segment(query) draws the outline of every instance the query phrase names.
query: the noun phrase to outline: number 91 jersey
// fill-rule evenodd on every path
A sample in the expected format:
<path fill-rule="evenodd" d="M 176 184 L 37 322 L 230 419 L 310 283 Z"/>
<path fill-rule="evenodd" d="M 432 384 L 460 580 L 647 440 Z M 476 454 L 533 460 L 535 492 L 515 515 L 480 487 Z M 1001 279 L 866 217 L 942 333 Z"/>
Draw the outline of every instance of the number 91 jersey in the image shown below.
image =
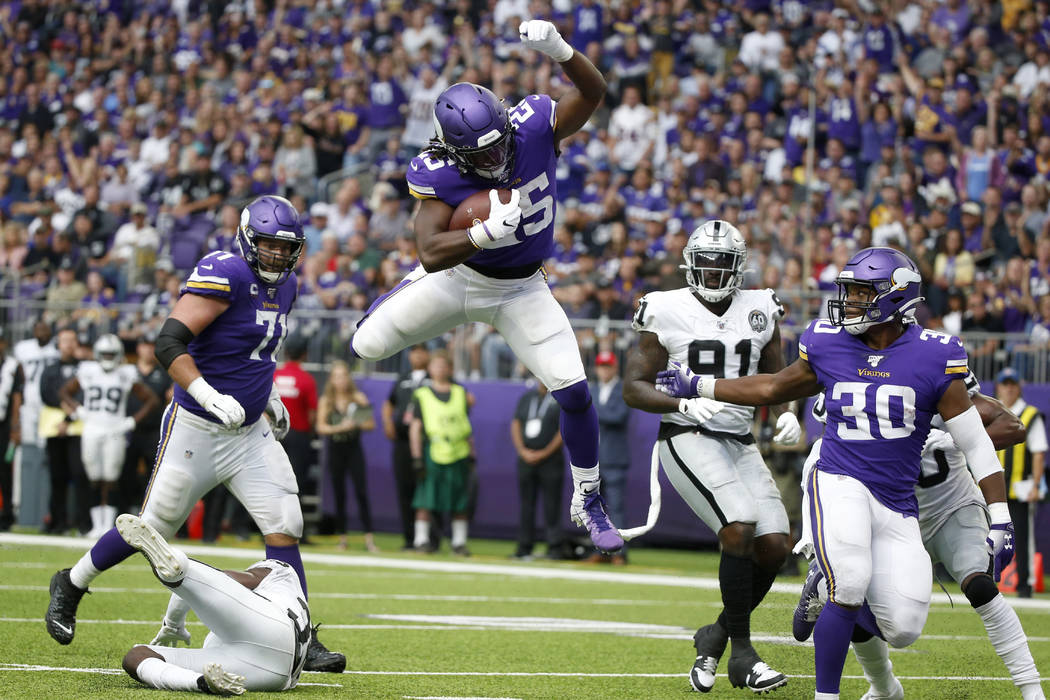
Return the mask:
<path fill-rule="evenodd" d="M 665 292 L 650 292 L 641 299 L 633 320 L 635 331 L 654 333 L 667 352 L 669 361 L 687 366 L 696 374 L 718 378 L 750 376 L 756 373 L 762 350 L 772 339 L 776 321 L 783 316 L 783 309 L 773 290 L 739 290 L 733 294 L 731 304 L 721 316 L 714 314 L 697 299 L 689 287 Z M 739 435 L 751 434 L 754 408 L 727 403 L 723 409 L 703 425 L 707 429 Z M 665 413 L 661 421 L 684 425 L 696 423 L 681 413 Z"/>
<path fill-rule="evenodd" d="M 940 399 L 952 381 L 964 379 L 968 373 L 966 352 L 960 340 L 953 336 L 908 323 L 902 335 L 887 348 L 876 351 L 842 328 L 822 319 L 811 322 L 801 337 L 799 346 L 800 358 L 807 361 L 825 388 L 827 424 L 817 466 L 823 472 L 852 476 L 863 483 L 882 504 L 896 512 L 917 517 L 918 511 L 914 489 L 920 474 L 921 453 Z"/>
<path fill-rule="evenodd" d="M 84 361 L 77 367 L 76 376 L 83 394 L 83 400 L 81 408 L 82 417 L 88 427 L 98 427 L 104 429 L 108 426 L 116 426 L 123 420 L 126 414 L 127 402 L 131 388 L 138 378 L 137 370 L 133 365 L 123 364 L 107 373 L 97 361 Z"/>
<path fill-rule="evenodd" d="M 425 151 L 411 161 L 406 175 L 410 193 L 421 200 L 435 198 L 454 208 L 475 192 L 492 188 L 518 189 L 523 219 L 516 236 L 504 238 L 505 246 L 478 251 L 470 258 L 471 262 L 490 267 L 514 267 L 545 260 L 553 253 L 553 228 L 556 204 L 556 159 L 554 129 L 556 122 L 556 104 L 548 95 L 529 95 L 509 111 L 508 115 L 515 130 L 515 147 L 512 170 L 508 180 L 498 184 L 470 174 L 464 174 L 448 159 L 437 158 Z"/>
<path fill-rule="evenodd" d="M 287 319 L 297 295 L 297 279 L 294 273 L 278 285 L 263 284 L 240 255 L 215 251 L 201 259 L 181 289 L 179 294 L 193 294 L 229 301 L 229 307 L 189 343 L 189 352 L 206 381 L 221 393 L 233 396 L 245 410 L 245 425 L 251 425 L 259 419 L 268 401 L 278 354 L 287 332 Z M 201 407 L 186 391 L 176 384 L 173 401 L 192 413 L 213 422 L 218 421 Z"/>

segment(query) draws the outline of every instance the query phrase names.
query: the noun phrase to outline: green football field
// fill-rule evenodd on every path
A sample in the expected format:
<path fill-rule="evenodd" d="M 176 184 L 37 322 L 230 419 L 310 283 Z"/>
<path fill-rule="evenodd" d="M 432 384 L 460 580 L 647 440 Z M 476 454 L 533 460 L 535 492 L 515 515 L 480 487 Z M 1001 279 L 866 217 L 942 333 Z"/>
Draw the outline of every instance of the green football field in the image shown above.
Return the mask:
<path fill-rule="evenodd" d="M 345 675 L 305 673 L 295 696 L 317 698 L 694 698 L 686 676 L 695 655 L 690 640 L 695 628 L 713 620 L 720 609 L 716 553 L 634 549 L 628 567 L 575 563 L 509 562 L 510 542 L 471 541 L 474 557 L 464 560 L 445 555 L 394 554 L 394 536 L 378 536 L 384 554 L 366 555 L 359 538 L 349 553 L 340 553 L 323 537 L 318 545 L 304 548 L 314 621 L 322 623 L 321 640 L 349 657 Z M 134 644 L 152 640 L 169 596 L 138 555 L 103 575 L 81 603 L 75 641 L 65 648 L 50 640 L 43 623 L 49 578 L 56 569 L 72 565 L 89 543 L 85 540 L 0 534 L 0 699 L 134 698 L 143 700 L 186 696 L 146 689 L 120 671 L 121 656 Z M 922 638 L 910 648 L 890 654 L 910 699 L 1020 698 L 988 641 L 979 619 L 955 585 L 949 586 L 954 605 L 938 590 Z M 767 663 L 791 676 L 790 683 L 767 698 L 813 698 L 813 647 L 794 643 L 789 630 L 801 578 L 780 579 L 751 622 L 754 642 Z M 1050 673 L 1050 596 L 1037 596 L 1017 608 L 1044 680 Z M 227 538 L 220 547 L 184 544 L 191 556 L 222 568 L 241 568 L 262 557 L 261 542 L 239 544 Z M 868 689 L 851 654 L 846 665 L 841 697 L 856 700 Z M 728 686 L 724 659 L 711 698 L 747 698 L 753 694 Z M 204 626 L 190 622 L 195 647 L 204 640 Z"/>

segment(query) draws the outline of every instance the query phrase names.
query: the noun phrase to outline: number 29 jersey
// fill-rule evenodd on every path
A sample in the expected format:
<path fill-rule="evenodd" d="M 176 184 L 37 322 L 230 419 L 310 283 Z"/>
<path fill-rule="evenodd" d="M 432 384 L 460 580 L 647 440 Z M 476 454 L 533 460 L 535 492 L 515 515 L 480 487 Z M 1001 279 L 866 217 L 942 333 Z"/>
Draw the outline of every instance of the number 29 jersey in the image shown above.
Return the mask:
<path fill-rule="evenodd" d="M 783 314 L 783 308 L 772 290 L 739 290 L 732 295 L 730 305 L 721 316 L 714 314 L 697 299 L 689 287 L 675 290 L 648 293 L 641 299 L 633 320 L 635 331 L 654 333 L 668 354 L 668 360 L 688 367 L 696 374 L 718 378 L 750 376 L 756 373 L 762 350 L 773 337 L 776 322 Z M 754 411 L 752 407 L 726 403 L 721 411 L 703 424 L 704 429 L 738 435 L 751 434 Z M 678 412 L 664 414 L 662 421 L 682 425 L 694 425 L 695 421 Z"/>
<path fill-rule="evenodd" d="M 548 95 L 529 95 L 507 112 L 514 129 L 515 148 L 512 172 L 508 180 L 499 184 L 462 172 L 448 159 L 437 158 L 425 151 L 411 161 L 407 173 L 409 192 L 418 199 L 436 198 L 454 208 L 474 193 L 496 187 L 519 190 L 522 219 L 516 237 L 506 236 L 504 246 L 477 251 L 469 260 L 473 263 L 496 268 L 520 266 L 545 260 L 553 253 L 553 232 L 557 198 L 554 129 L 556 122 L 556 104 Z"/>
<path fill-rule="evenodd" d="M 241 256 L 223 252 L 213 252 L 200 260 L 182 288 L 179 294 L 194 294 L 229 301 L 229 307 L 189 343 L 189 352 L 206 381 L 221 393 L 233 396 L 245 410 L 245 425 L 251 425 L 259 419 L 267 404 L 272 385 L 277 356 L 287 332 L 287 319 L 297 295 L 297 281 L 294 273 L 278 285 L 262 283 Z M 196 415 L 213 422 L 218 421 L 200 406 L 186 391 L 176 384 L 174 391 L 174 402 Z"/>
<path fill-rule="evenodd" d="M 967 376 L 967 356 L 961 341 L 954 336 L 908 324 L 900 337 L 884 350 L 875 350 L 840 327 L 821 319 L 811 323 L 800 338 L 799 356 L 810 364 L 826 392 L 827 427 L 816 468 L 828 473 L 848 475 L 863 483 L 883 505 L 899 513 L 917 517 L 918 511 L 914 488 L 919 478 L 921 453 L 940 399 L 952 381 Z"/>
<path fill-rule="evenodd" d="M 123 364 L 110 371 L 105 371 L 97 361 L 84 361 L 77 367 L 76 376 L 83 394 L 81 410 L 83 419 L 88 427 L 97 428 L 115 427 L 125 418 L 127 403 L 131 388 L 138 379 L 137 369 L 133 365 Z"/>

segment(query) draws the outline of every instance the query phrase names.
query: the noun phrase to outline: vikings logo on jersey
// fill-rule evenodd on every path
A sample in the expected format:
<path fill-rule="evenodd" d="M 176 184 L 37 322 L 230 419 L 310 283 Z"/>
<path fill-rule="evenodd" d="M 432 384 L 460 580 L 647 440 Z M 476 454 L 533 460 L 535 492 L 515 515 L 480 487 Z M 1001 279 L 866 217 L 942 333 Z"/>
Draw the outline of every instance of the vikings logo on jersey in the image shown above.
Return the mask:
<path fill-rule="evenodd" d="M 553 253 L 553 227 L 557 197 L 556 192 L 554 126 L 556 121 L 556 103 L 547 95 L 529 95 L 506 113 L 513 128 L 513 147 L 509 161 L 509 173 L 496 182 L 483 178 L 474 170 L 462 167 L 458 160 L 450 156 L 439 156 L 434 151 L 426 150 L 412 160 L 407 175 L 410 193 L 420 199 L 436 198 L 454 208 L 465 199 L 476 192 L 496 187 L 518 189 L 523 221 L 517 238 L 509 237 L 505 246 L 480 251 L 471 258 L 472 263 L 493 267 L 513 267 L 544 260 Z"/>
<path fill-rule="evenodd" d="M 906 515 L 917 515 L 914 487 L 919 477 L 920 455 L 941 397 L 951 381 L 963 378 L 967 371 L 967 356 L 961 341 L 945 333 L 923 329 L 916 324 L 907 324 L 901 337 L 877 355 L 859 338 L 826 320 L 816 320 L 804 331 L 799 344 L 800 358 L 808 362 L 826 390 L 825 410 L 827 422 L 818 468 L 827 473 L 850 475 L 863 483 L 884 506 Z"/>

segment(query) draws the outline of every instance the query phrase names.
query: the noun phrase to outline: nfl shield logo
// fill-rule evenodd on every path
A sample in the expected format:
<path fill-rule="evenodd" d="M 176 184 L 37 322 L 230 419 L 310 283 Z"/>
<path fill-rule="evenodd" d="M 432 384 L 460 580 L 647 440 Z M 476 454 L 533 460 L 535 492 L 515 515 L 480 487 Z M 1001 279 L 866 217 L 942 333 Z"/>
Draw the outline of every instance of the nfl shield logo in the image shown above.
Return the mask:
<path fill-rule="evenodd" d="M 186 459 L 191 459 L 193 456 L 193 451 L 191 450 L 185 450 L 184 455 Z"/>
<path fill-rule="evenodd" d="M 277 293 L 277 289 L 274 287 L 270 287 L 267 289 L 267 293 L 269 297 L 269 298 L 273 299 Z"/>
<path fill-rule="evenodd" d="M 766 329 L 768 325 L 768 319 L 765 313 L 756 309 L 751 312 L 748 318 L 750 326 L 755 333 L 760 333 Z"/>

